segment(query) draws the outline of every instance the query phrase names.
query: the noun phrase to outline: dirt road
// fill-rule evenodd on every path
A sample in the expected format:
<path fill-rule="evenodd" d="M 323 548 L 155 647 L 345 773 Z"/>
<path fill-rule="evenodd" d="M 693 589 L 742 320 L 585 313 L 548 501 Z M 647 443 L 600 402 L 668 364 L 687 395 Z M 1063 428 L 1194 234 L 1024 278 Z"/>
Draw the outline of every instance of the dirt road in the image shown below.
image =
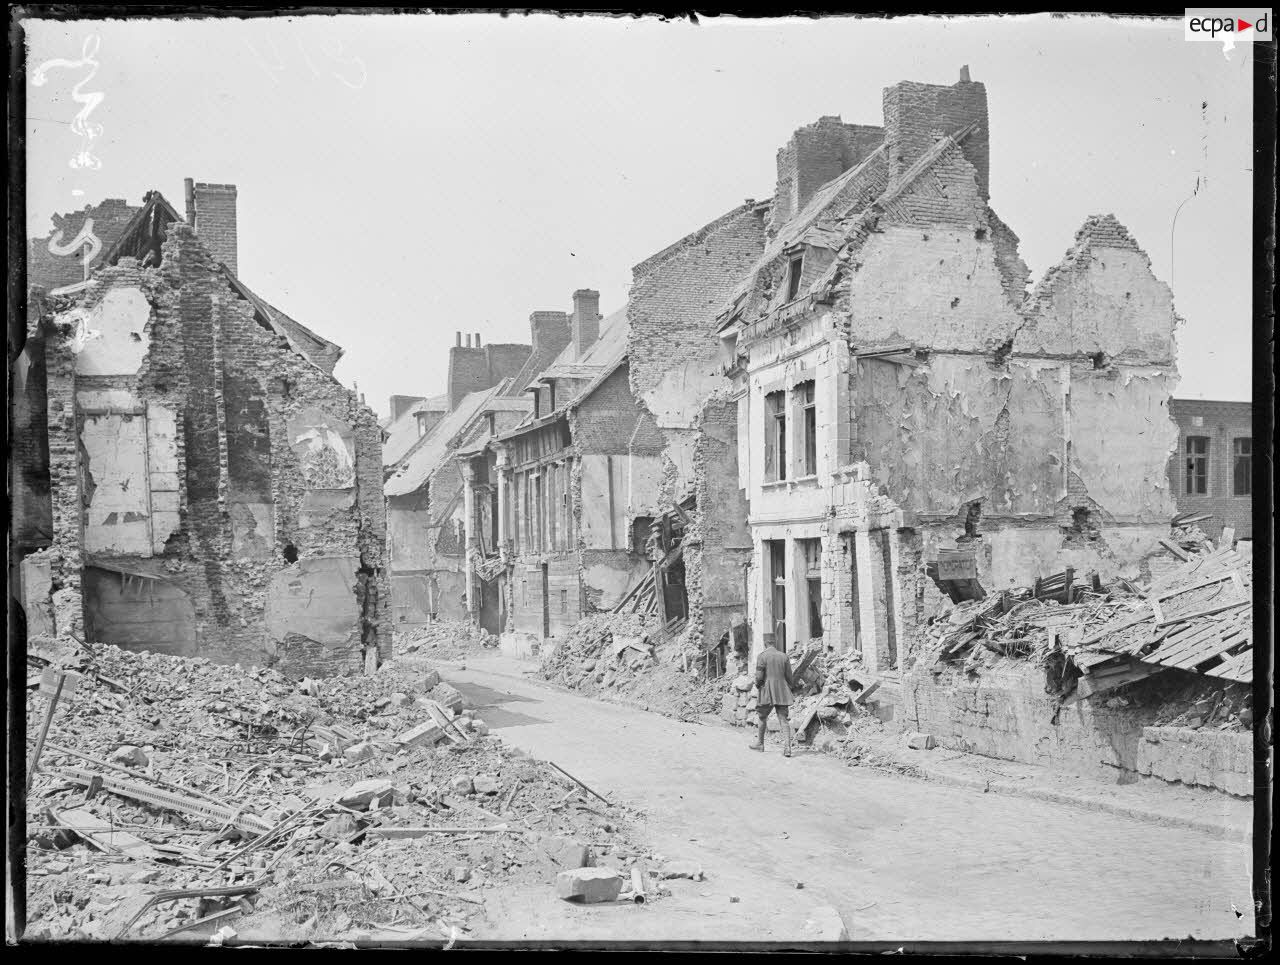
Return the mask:
<path fill-rule="evenodd" d="M 1251 934 L 1250 844 L 1056 804 L 955 788 L 844 765 L 829 756 L 802 752 L 786 760 L 774 735 L 765 754 L 749 751 L 746 731 L 688 724 L 546 688 L 519 678 L 519 665 L 506 657 L 468 658 L 467 669 L 444 674 L 477 705 L 496 734 L 535 756 L 556 762 L 606 795 L 644 809 L 653 846 L 667 857 L 697 860 L 707 872 L 706 882 L 677 881 L 673 897 L 642 906 L 575 906 L 555 899 L 549 886 L 502 897 L 476 938 L 746 941 L 793 941 L 805 938 L 803 923 L 817 905 L 838 908 L 854 941 L 1219 939 Z"/>

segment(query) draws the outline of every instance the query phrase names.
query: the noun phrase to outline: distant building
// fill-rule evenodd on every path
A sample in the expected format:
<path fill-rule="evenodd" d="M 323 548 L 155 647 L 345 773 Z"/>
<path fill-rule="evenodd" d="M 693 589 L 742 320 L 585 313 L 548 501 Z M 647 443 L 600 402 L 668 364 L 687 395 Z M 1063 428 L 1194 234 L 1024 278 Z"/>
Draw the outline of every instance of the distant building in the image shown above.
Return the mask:
<path fill-rule="evenodd" d="M 1252 539 L 1252 480 L 1253 468 L 1252 403 L 1243 402 L 1170 399 L 1170 412 L 1179 429 L 1177 448 L 1168 463 L 1168 474 L 1178 513 L 1208 513 L 1213 518 L 1196 523 L 1211 539 L 1218 540 L 1224 527 L 1233 527 L 1237 539 Z"/>

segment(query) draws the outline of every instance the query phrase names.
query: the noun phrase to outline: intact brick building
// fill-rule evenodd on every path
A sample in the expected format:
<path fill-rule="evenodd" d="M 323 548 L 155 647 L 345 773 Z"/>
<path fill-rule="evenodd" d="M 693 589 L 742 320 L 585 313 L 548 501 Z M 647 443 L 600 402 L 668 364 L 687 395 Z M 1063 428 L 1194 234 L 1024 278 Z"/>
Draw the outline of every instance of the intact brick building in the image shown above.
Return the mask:
<path fill-rule="evenodd" d="M 373 412 L 331 375 L 342 351 L 252 292 L 237 276 L 235 187 L 187 182 L 185 219 L 155 190 L 120 223 L 118 203 L 57 219 L 54 236 L 33 246 L 29 326 L 22 366 L 22 419 L 32 442 L 22 459 L 23 598 L 30 625 L 41 632 L 72 634 L 125 647 L 277 667 L 302 675 L 360 672 L 390 654 L 380 427 Z"/>
<path fill-rule="evenodd" d="M 1178 428 L 1178 443 L 1168 465 L 1169 480 L 1178 513 L 1208 513 L 1212 518 L 1195 524 L 1213 540 L 1218 540 L 1224 528 L 1233 528 L 1237 539 L 1252 539 L 1253 432 L 1251 403 L 1241 402 L 1170 399 L 1170 412 Z"/>

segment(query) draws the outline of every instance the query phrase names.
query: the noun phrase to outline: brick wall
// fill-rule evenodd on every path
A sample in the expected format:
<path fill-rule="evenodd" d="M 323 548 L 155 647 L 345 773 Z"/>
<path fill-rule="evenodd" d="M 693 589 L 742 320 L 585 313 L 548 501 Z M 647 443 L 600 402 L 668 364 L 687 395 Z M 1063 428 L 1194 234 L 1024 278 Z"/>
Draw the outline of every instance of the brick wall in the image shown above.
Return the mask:
<path fill-rule="evenodd" d="M 771 229 L 776 230 L 800 212 L 817 189 L 860 163 L 881 145 L 884 135 L 883 129 L 879 127 L 843 123 L 839 116 L 824 116 L 819 121 L 796 130 L 786 145 L 777 152 L 777 183 L 771 216 Z"/>
<path fill-rule="evenodd" d="M 1224 527 L 1234 527 L 1237 538 L 1252 538 L 1252 496 L 1234 494 L 1234 443 L 1236 439 L 1253 438 L 1252 403 L 1243 402 L 1206 401 L 1171 399 L 1169 403 L 1170 414 L 1178 426 L 1178 447 L 1169 460 L 1168 477 L 1178 513 L 1210 513 L 1214 518 L 1197 524 L 1211 539 L 1218 540 Z M 1209 438 L 1207 495 L 1187 494 L 1186 472 L 1187 436 L 1204 436 Z"/>
<path fill-rule="evenodd" d="M 237 190 L 235 185 L 227 184 L 195 183 L 194 187 L 195 219 L 194 225 L 201 241 L 215 261 L 225 264 L 232 274 L 238 274 L 237 210 Z"/>
<path fill-rule="evenodd" d="M 375 414 L 344 387 L 305 361 L 253 318 L 253 311 L 216 272 L 211 256 L 187 225 L 171 227 L 160 269 L 139 269 L 131 259 L 101 271 L 78 304 L 91 307 L 113 289 L 138 288 L 150 306 L 146 354 L 136 375 L 78 377 L 63 322 L 70 303 L 63 300 L 45 322 L 50 332 L 48 411 L 55 536 L 54 595 L 67 590 L 77 598 L 59 614 L 59 628 L 76 629 L 85 608 L 98 605 L 80 597 L 80 570 L 87 563 L 108 574 L 122 570 L 147 574 L 192 611 L 185 652 L 198 653 L 219 662 L 277 663 L 291 671 L 316 674 L 360 671 L 371 653 L 390 656 L 389 599 L 384 557 L 385 531 L 380 430 Z M 149 419 L 172 413 L 180 427 L 173 442 L 179 490 L 173 493 L 175 532 L 150 555 L 98 552 L 87 560 L 78 544 L 82 497 L 74 399 L 77 388 L 108 389 L 145 403 Z M 292 645 L 267 631 L 271 607 L 280 605 L 281 573 L 309 580 L 337 559 L 350 561 L 339 582 L 353 597 L 335 603 L 351 620 L 350 638 L 327 646 Z M 350 432 L 354 481 L 346 490 L 309 488 L 292 424 L 316 414 Z M 152 472 L 152 524 L 161 516 L 160 479 Z"/>
<path fill-rule="evenodd" d="M 941 747 L 1001 759 L 1036 764 L 1106 782 L 1132 783 L 1147 775 L 1213 787 L 1244 795 L 1252 786 L 1248 750 L 1239 753 L 1236 743 L 1250 744 L 1250 734 L 1229 735 L 1225 741 L 1215 741 L 1213 732 L 1197 731 L 1211 747 L 1212 765 L 1197 768 L 1182 767 L 1183 777 L 1178 777 L 1180 753 L 1171 746 L 1162 750 L 1143 747 L 1147 732 L 1158 728 L 1158 714 L 1167 719 L 1183 708 L 1174 695 L 1197 675 L 1172 670 L 1100 696 L 1065 706 L 1056 715 L 1058 698 L 1045 693 L 1045 670 L 1025 661 L 1003 660 L 973 676 L 956 667 L 913 670 L 903 677 L 902 726 L 932 734 Z M 1248 688 L 1200 679 L 1208 687 L 1233 694 L 1238 706 Z"/>
<path fill-rule="evenodd" d="M 91 219 L 93 234 L 101 244 L 101 249 L 88 261 L 90 270 L 99 267 L 102 257 L 119 238 L 131 219 L 141 209 L 121 199 L 108 199 L 95 206 L 87 206 L 82 211 L 53 215 L 54 229 L 48 237 L 30 240 L 28 247 L 27 280 L 29 289 L 38 288 L 48 291 L 82 282 L 85 276 L 84 260 L 85 246 L 70 247 Z M 57 254 L 50 247 L 65 254 Z"/>
<path fill-rule="evenodd" d="M 575 442 L 581 452 L 620 455 L 658 455 L 662 450 L 666 441 L 648 411 L 642 408 L 632 393 L 629 378 L 629 365 L 624 362 L 578 406 L 573 428 Z"/>
<path fill-rule="evenodd" d="M 984 84 L 962 81 L 950 87 L 910 82 L 903 82 L 885 89 L 883 96 L 885 143 L 891 171 L 891 184 L 896 183 L 922 155 L 928 151 L 940 136 L 954 134 L 975 121 L 978 127 L 963 141 L 962 150 L 975 169 L 980 195 L 984 201 L 989 197 L 989 140 L 987 98 Z"/>

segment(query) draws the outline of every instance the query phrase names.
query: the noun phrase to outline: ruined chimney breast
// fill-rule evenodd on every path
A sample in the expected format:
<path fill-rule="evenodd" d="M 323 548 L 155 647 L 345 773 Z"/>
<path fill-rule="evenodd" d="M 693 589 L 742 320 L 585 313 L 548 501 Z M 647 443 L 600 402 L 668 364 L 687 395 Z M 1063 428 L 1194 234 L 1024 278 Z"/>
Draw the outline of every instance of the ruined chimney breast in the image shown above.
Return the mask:
<path fill-rule="evenodd" d="M 881 145 L 884 129 L 874 126 L 847 124 L 838 116 L 824 116 L 814 123 L 795 131 L 790 140 L 777 154 L 777 182 L 772 220 L 774 230 L 797 215 L 820 187 L 860 164 Z"/>
<path fill-rule="evenodd" d="M 979 194 L 984 200 L 989 199 L 989 139 L 987 97 L 984 85 L 970 80 L 967 67 L 962 69 L 959 82 L 950 87 L 912 82 L 903 82 L 885 89 L 883 97 L 886 147 L 891 186 L 900 183 L 913 164 L 931 150 L 941 136 L 956 135 L 973 126 L 961 144 L 961 151 L 974 168 Z"/>
<path fill-rule="evenodd" d="M 598 291 L 583 289 L 574 292 L 573 297 L 574 306 L 571 323 L 571 337 L 575 359 L 580 359 L 586 353 L 599 337 L 599 325 L 600 321 L 599 306 L 600 295 Z"/>
<path fill-rule="evenodd" d="M 200 240 L 216 261 L 224 263 L 233 274 L 238 274 L 237 249 L 237 187 L 231 184 L 196 183 L 188 190 L 187 205 L 188 216 Z"/>

